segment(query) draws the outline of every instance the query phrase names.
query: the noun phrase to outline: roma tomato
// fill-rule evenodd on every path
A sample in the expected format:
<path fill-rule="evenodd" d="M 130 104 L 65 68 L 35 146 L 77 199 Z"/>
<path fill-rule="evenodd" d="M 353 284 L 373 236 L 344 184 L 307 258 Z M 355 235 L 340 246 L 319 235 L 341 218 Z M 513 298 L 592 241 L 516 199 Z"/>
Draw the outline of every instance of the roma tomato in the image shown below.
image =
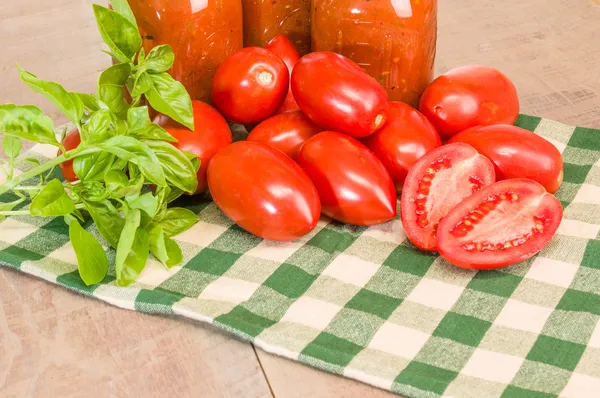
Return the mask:
<path fill-rule="evenodd" d="M 515 178 L 530 178 L 543 185 L 548 192 L 553 193 L 559 189 L 563 179 L 563 162 L 561 154 L 555 146 L 540 136 L 522 128 L 510 125 L 495 125 L 489 126 L 473 127 L 462 132 L 453 137 L 449 142 L 462 142 L 473 146 L 477 151 L 491 160 L 495 167 L 497 180 Z"/>
<path fill-rule="evenodd" d="M 336 132 L 327 131 L 320 133 L 306 141 L 300 150 L 296 160 L 301 167 L 305 170 L 317 188 L 321 201 L 323 214 L 343 223 L 365 226 L 373 225 L 388 221 L 396 216 L 396 192 L 392 181 L 383 164 L 360 142 L 346 135 Z"/>
<path fill-rule="evenodd" d="M 439 252 L 449 262 L 459 267 L 471 269 L 492 269 L 511 265 L 528 259 L 540 251 L 552 238 L 559 226 L 563 213 L 560 201 L 546 191 L 541 184 L 529 179 L 508 179 L 483 188 L 456 206 L 440 223 L 437 236 Z"/>
<path fill-rule="evenodd" d="M 411 166 L 427 153 L 441 145 L 440 137 L 431 123 L 419 112 L 407 104 L 399 102 L 391 102 L 389 114 L 387 123 L 380 130 L 366 138 L 363 142 L 381 161 L 388 171 L 398 190 L 400 190 Z"/>
<path fill-rule="evenodd" d="M 172 144 L 179 149 L 190 152 L 198 156 L 200 163 L 200 167 L 197 174 L 198 182 L 198 187 L 196 193 L 204 192 L 207 188 L 206 174 L 209 162 L 218 151 L 232 143 L 232 135 L 228 124 L 222 116 L 211 106 L 203 102 L 194 100 L 192 102 L 194 118 L 194 132 L 170 119 L 163 123 L 163 128 L 179 141 Z"/>
<path fill-rule="evenodd" d="M 401 197 L 401 213 L 402 223 L 407 236 L 414 245 L 424 250 L 433 251 L 437 250 L 436 233 L 440 221 L 451 209 L 465 198 L 484 187 L 495 182 L 494 167 L 490 161 L 469 145 L 457 143 L 443 146 L 432 151 L 416 162 L 407 175 Z"/>
<path fill-rule="evenodd" d="M 267 49 L 271 51 L 282 59 L 285 63 L 289 71 L 290 77 L 290 84 L 291 82 L 291 75 L 295 64 L 300 58 L 300 54 L 292 42 L 284 34 L 279 34 L 272 39 L 265 47 Z M 294 98 L 290 86 L 290 88 L 282 106 L 275 112 L 277 114 L 294 110 L 298 110 L 299 108 Z"/>
<path fill-rule="evenodd" d="M 493 68 L 476 65 L 470 65 L 453 69 L 437 78 L 427 87 L 420 100 L 419 109 L 433 124 L 442 138 L 448 138 L 468 128 L 480 125 L 505 124 L 514 124 L 519 114 L 519 102 L 515 86 L 505 75 Z"/>
<path fill-rule="evenodd" d="M 324 130 L 313 123 L 300 111 L 292 111 L 276 115 L 264 121 L 254 128 L 248 136 L 246 140 L 262 142 L 285 153 L 292 158 L 295 158 L 304 142 L 316 134 Z"/>
<path fill-rule="evenodd" d="M 208 166 L 208 184 L 215 203 L 231 220 L 250 233 L 266 239 L 281 241 L 290 241 L 301 237 L 314 229 L 319 219 L 321 207 L 316 189 L 308 177 L 296 163 L 283 153 L 260 142 L 239 141 L 217 152 Z"/>
<path fill-rule="evenodd" d="M 281 58 L 270 51 L 260 47 L 249 47 L 241 50 L 227 58 L 217 69 L 214 77 L 212 89 L 212 99 L 215 106 L 228 120 L 243 124 L 250 124 L 259 122 L 274 114 L 282 104 L 289 89 L 289 72 L 286 65 Z"/>
<path fill-rule="evenodd" d="M 76 128 L 67 134 L 64 139 L 62 143 L 66 150 L 68 151 L 76 148 L 80 145 L 81 141 L 80 133 Z M 74 171 L 73 166 L 73 160 L 69 160 L 60 164 L 59 166 L 65 180 L 69 182 L 77 181 L 78 179 Z M 58 153 L 59 155 L 63 152 L 60 149 Z"/>
<path fill-rule="evenodd" d="M 327 129 L 342 132 L 355 137 L 365 137 L 371 134 L 383 126 L 387 120 L 389 109 L 389 102 L 385 89 L 376 81 L 360 69 L 358 65 L 344 56 L 331 52 L 314 52 L 303 57 L 297 62 L 292 74 L 292 92 L 300 108 L 314 123 Z"/>

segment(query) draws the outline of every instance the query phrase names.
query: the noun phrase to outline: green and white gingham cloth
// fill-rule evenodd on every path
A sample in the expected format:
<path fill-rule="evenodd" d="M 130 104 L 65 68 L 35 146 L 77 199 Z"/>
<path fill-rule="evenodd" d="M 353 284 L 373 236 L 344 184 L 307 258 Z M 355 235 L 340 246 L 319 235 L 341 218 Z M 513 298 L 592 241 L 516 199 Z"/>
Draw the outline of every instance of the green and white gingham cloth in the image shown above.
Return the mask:
<path fill-rule="evenodd" d="M 264 350 L 411 397 L 600 397 L 600 132 L 522 115 L 517 124 L 544 136 L 561 150 L 565 163 L 564 183 L 557 195 L 565 208 L 564 219 L 555 238 L 539 255 L 526 262 L 500 270 L 476 272 L 455 268 L 437 256 L 419 251 L 407 241 L 399 219 L 369 228 L 349 226 L 323 219 L 312 233 L 297 241 L 285 244 L 262 240 L 236 227 L 210 202 L 189 203 L 188 207 L 199 213 L 200 223 L 176 238 L 183 245 L 184 265 L 168 271 L 152 259 L 137 282 L 129 288 L 116 287 L 113 268 L 102 283 L 88 288 L 80 280 L 64 220 L 22 216 L 8 218 L 0 224 L 0 260 L 3 264 L 123 308 L 149 313 L 174 314 L 210 323 L 253 343 Z M 43 160 L 55 156 L 55 148 L 39 145 L 29 153 Z M 110 261 L 114 263 L 115 252 L 104 242 Z M 101 240 L 97 230 L 88 222 L 87 229 Z M 2 201 L 15 199 L 6 194 Z"/>

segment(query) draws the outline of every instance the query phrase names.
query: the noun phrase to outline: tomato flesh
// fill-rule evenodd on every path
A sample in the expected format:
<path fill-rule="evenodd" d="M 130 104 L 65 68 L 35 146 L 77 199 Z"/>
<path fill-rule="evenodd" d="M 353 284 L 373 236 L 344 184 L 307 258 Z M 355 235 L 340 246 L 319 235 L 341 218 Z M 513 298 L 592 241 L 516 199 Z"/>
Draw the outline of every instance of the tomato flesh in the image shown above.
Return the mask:
<path fill-rule="evenodd" d="M 407 176 L 401 197 L 401 214 L 403 226 L 409 240 L 416 246 L 424 250 L 433 251 L 437 250 L 436 232 L 440 221 L 451 209 L 465 198 L 484 187 L 491 184 L 495 181 L 495 173 L 492 163 L 470 146 L 466 144 L 457 143 L 443 146 L 432 151 L 419 160 L 410 170 Z"/>
<path fill-rule="evenodd" d="M 67 134 L 63 140 L 62 144 L 67 151 L 77 148 L 81 144 L 81 139 L 79 131 L 76 128 Z M 60 164 L 59 167 L 63 176 L 66 181 L 71 182 L 77 181 L 79 179 L 76 175 L 73 168 L 73 160 L 71 159 Z M 58 150 L 58 155 L 62 154 L 62 150 Z"/>
<path fill-rule="evenodd" d="M 272 39 L 264 48 L 268 49 L 281 58 L 285 63 L 288 68 L 290 76 L 290 88 L 282 106 L 275 112 L 278 114 L 299 109 L 299 108 L 293 96 L 291 88 L 291 75 L 295 64 L 300 58 L 300 54 L 292 42 L 284 34 L 279 34 Z"/>
<path fill-rule="evenodd" d="M 560 201 L 546 191 L 542 185 L 530 179 L 508 179 L 496 183 L 482 189 L 456 206 L 440 223 L 437 236 L 439 252 L 449 262 L 459 267 L 471 269 L 492 269 L 511 265 L 528 259 L 543 249 L 552 238 L 559 226 L 563 213 Z"/>

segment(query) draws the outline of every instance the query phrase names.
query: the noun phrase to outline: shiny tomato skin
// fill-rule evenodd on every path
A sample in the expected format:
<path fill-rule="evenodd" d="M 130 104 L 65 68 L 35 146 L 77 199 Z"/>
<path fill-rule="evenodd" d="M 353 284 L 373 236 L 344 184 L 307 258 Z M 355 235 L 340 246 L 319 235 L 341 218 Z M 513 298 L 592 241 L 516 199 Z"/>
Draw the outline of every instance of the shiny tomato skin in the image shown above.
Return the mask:
<path fill-rule="evenodd" d="M 404 229 L 408 238 L 414 245 L 423 250 L 430 251 L 437 250 L 436 232 L 439 222 L 451 209 L 465 198 L 482 188 L 495 182 L 494 166 L 490 161 L 467 144 L 456 143 L 442 146 L 430 152 L 415 163 L 408 173 L 401 195 L 401 216 Z"/>
<path fill-rule="evenodd" d="M 466 130 L 452 137 L 451 142 L 462 142 L 473 146 L 477 151 L 491 160 L 495 167 L 497 179 L 501 180 L 513 178 L 527 178 L 532 179 L 543 185 L 548 192 L 553 193 L 559 189 L 563 179 L 563 160 L 561 154 L 553 144 L 536 134 L 522 128 L 510 125 L 477 126 Z"/>
<path fill-rule="evenodd" d="M 301 58 L 296 64 L 292 73 L 292 92 L 301 110 L 316 124 L 328 130 L 337 131 L 356 137 L 365 137 L 373 133 L 383 126 L 388 117 L 389 107 L 389 101 L 385 90 L 378 82 L 361 70 L 359 66 L 349 59 L 341 55 L 331 52 L 313 52 Z"/>
<path fill-rule="evenodd" d="M 469 197 L 452 209 L 440 223 L 437 236 L 439 252 L 448 262 L 462 268 L 482 270 L 494 269 L 511 265 L 529 259 L 549 243 L 559 226 L 562 219 L 563 210 L 560 201 L 545 190 L 541 184 L 529 179 L 507 179 L 486 187 Z"/>
<path fill-rule="evenodd" d="M 262 122 L 251 131 L 246 140 L 262 142 L 285 153 L 293 159 L 295 158 L 304 142 L 310 138 L 323 130 L 323 129 L 313 123 L 300 111 L 292 111 L 276 115 Z"/>
<path fill-rule="evenodd" d="M 314 185 L 304 171 L 291 159 L 280 151 L 258 142 L 240 141 L 226 147 L 215 155 L 208 166 L 208 184 L 213 198 L 218 207 L 234 222 L 247 231 L 262 238 L 279 241 L 288 241 L 298 239 L 314 229 L 319 219 L 321 207 L 318 195 Z"/>
<path fill-rule="evenodd" d="M 81 141 L 80 133 L 76 128 L 67 134 L 64 139 L 62 143 L 66 150 L 68 151 L 76 148 L 80 145 Z M 79 179 L 76 175 L 73 168 L 73 160 L 69 160 L 60 164 L 59 166 L 65 180 L 69 182 L 73 182 Z M 59 155 L 63 152 L 60 149 L 58 153 Z"/>
<path fill-rule="evenodd" d="M 397 190 L 401 189 L 410 167 L 423 156 L 441 145 L 440 137 L 431 123 L 419 112 L 407 104 L 400 102 L 391 102 L 388 119 L 385 125 L 379 130 L 366 138 L 363 142 L 379 159 L 385 166 L 396 185 Z"/>
<path fill-rule="evenodd" d="M 289 71 L 290 79 L 290 84 L 291 86 L 291 75 L 295 64 L 300 58 L 300 54 L 292 42 L 284 34 L 280 34 L 276 36 L 264 47 L 280 57 L 285 63 Z M 294 98 L 290 87 L 290 88 L 282 106 L 275 112 L 278 114 L 299 109 L 299 108 Z"/>
<path fill-rule="evenodd" d="M 505 124 L 514 124 L 518 117 L 519 111 L 519 100 L 515 86 L 504 74 L 491 67 L 476 65 L 470 65 L 453 69 L 438 77 L 427 87 L 420 100 L 419 110 L 431 121 L 443 139 L 448 138 L 468 128 L 480 125 Z"/>
<path fill-rule="evenodd" d="M 396 216 L 396 193 L 393 182 L 382 163 L 359 141 L 342 133 L 327 131 L 318 134 L 306 141 L 301 148 L 296 160 L 301 167 L 305 170 L 317 188 L 321 201 L 323 214 L 331 218 L 344 223 L 362 226 L 374 225 L 388 221 Z"/>
<path fill-rule="evenodd" d="M 194 100 L 192 103 L 194 118 L 194 131 L 191 130 L 168 118 L 162 127 L 179 141 L 172 144 L 181 150 L 190 152 L 198 156 L 200 163 L 200 167 L 197 173 L 198 183 L 197 194 L 206 191 L 207 187 L 206 174 L 209 162 L 214 155 L 221 149 L 232 143 L 232 135 L 228 124 L 218 111 L 211 106 L 203 102 Z"/>
<path fill-rule="evenodd" d="M 267 49 L 256 47 L 248 47 L 237 52 L 226 59 L 217 69 L 214 77 L 212 89 L 212 99 L 215 106 L 227 119 L 242 124 L 250 124 L 259 122 L 274 114 L 282 104 L 289 90 L 289 72 L 286 65 L 282 59 Z"/>

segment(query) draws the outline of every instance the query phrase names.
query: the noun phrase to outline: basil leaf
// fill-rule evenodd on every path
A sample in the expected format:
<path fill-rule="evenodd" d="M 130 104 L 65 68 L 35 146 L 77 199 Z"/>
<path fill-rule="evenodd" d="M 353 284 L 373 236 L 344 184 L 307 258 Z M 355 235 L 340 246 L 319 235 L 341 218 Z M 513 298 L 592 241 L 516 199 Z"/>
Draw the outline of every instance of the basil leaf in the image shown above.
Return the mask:
<path fill-rule="evenodd" d="M 100 76 L 98 84 L 98 95 L 100 100 L 105 103 L 112 112 L 117 115 L 123 116 L 129 107 L 129 103 L 126 101 L 124 88 L 131 71 L 131 64 L 127 63 L 120 63 L 112 66 L 104 71 Z"/>
<path fill-rule="evenodd" d="M 47 116 L 37 107 L 29 105 L 22 106 L 18 106 L 11 104 L 0 105 L 0 134 L 9 135 L 44 144 L 50 144 L 59 147 L 61 146 L 56 139 L 54 127 L 52 120 Z"/>
<path fill-rule="evenodd" d="M 106 200 L 102 202 L 85 202 L 87 212 L 88 211 L 100 233 L 109 243 L 112 247 L 116 249 L 118 245 L 120 235 L 124 227 L 125 222 L 117 210 L 110 201 Z"/>
<path fill-rule="evenodd" d="M 75 94 L 79 97 L 83 104 L 85 109 L 92 112 L 98 111 L 100 109 L 109 109 L 107 105 L 100 100 L 96 95 L 92 94 L 77 93 Z"/>
<path fill-rule="evenodd" d="M 157 157 L 162 165 L 167 182 L 176 187 L 186 192 L 195 193 L 198 186 L 198 182 L 196 172 L 191 162 L 184 153 L 180 151 L 172 145 L 164 141 L 150 140 L 144 141 Z"/>
<path fill-rule="evenodd" d="M 31 204 L 29 210 L 31 215 L 40 217 L 57 216 L 63 216 L 76 210 L 75 206 L 72 200 L 65 191 L 61 181 L 57 179 L 53 179 L 36 195 Z"/>
<path fill-rule="evenodd" d="M 147 260 L 149 248 L 148 235 L 144 228 L 139 228 L 141 217 L 140 209 L 132 209 L 128 211 L 125 224 L 119 240 L 116 256 L 116 262 L 117 285 L 122 286 L 126 286 L 133 282 L 139 275 L 143 269 Z"/>
<path fill-rule="evenodd" d="M 96 284 L 102 281 L 106 275 L 108 268 L 108 262 L 106 254 L 99 242 L 79 224 L 77 220 L 73 218 L 69 224 L 69 234 L 71 242 L 77 258 L 80 277 L 84 282 L 88 286 Z"/>
<path fill-rule="evenodd" d="M 130 22 L 134 25 L 137 26 L 136 20 L 134 15 L 129 5 L 127 0 L 110 0 L 110 3 L 115 11 L 124 17 Z"/>
<path fill-rule="evenodd" d="M 10 159 L 15 159 L 20 153 L 22 148 L 22 144 L 21 140 L 17 137 L 6 135 L 2 141 L 2 145 L 6 156 Z"/>
<path fill-rule="evenodd" d="M 107 199 L 109 195 L 109 193 L 106 188 L 101 182 L 95 181 L 87 182 L 82 184 L 82 190 L 80 196 L 85 200 L 89 202 L 101 202 Z"/>
<path fill-rule="evenodd" d="M 174 187 L 171 187 L 171 191 L 169 193 L 167 197 L 167 203 L 171 203 L 180 197 L 184 194 L 184 191 Z"/>
<path fill-rule="evenodd" d="M 110 192 L 115 193 L 120 191 L 129 185 L 129 181 L 126 175 L 123 171 L 119 170 L 110 170 L 105 174 L 104 179 L 107 188 Z M 119 198 L 125 195 L 118 195 Z"/>
<path fill-rule="evenodd" d="M 157 210 L 158 206 L 158 202 L 156 197 L 151 194 L 153 193 L 148 192 L 138 197 L 134 200 L 128 202 L 129 207 L 132 209 L 138 209 L 144 211 L 148 216 L 153 217 Z"/>
<path fill-rule="evenodd" d="M 139 52 L 138 55 L 138 64 L 140 64 L 144 62 L 146 54 L 145 51 L 144 47 L 142 47 Z"/>
<path fill-rule="evenodd" d="M 191 228 L 199 219 L 195 213 L 185 208 L 169 208 L 166 212 L 159 224 L 163 229 L 167 237 L 175 236 Z"/>
<path fill-rule="evenodd" d="M 168 71 L 172 67 L 175 57 L 171 47 L 168 45 L 160 45 L 153 48 L 148 54 L 142 66 L 146 70 L 152 73 L 162 73 Z"/>
<path fill-rule="evenodd" d="M 174 120 L 194 131 L 194 123 L 192 109 L 192 103 L 189 95 L 183 85 L 179 82 L 175 80 L 167 73 L 160 73 L 162 74 L 151 75 L 153 80 L 153 87 L 145 93 L 145 95 L 151 106 L 157 111 L 170 117 Z"/>
<path fill-rule="evenodd" d="M 149 117 L 148 108 L 144 106 L 142 107 L 130 108 L 127 113 L 127 121 L 129 128 L 128 134 L 139 139 L 152 139 L 173 142 L 178 141 L 163 128 L 157 124 L 151 122 Z"/>
<path fill-rule="evenodd" d="M 178 243 L 172 239 L 168 238 L 165 238 L 165 243 L 167 251 L 169 258 L 165 264 L 169 269 L 182 263 L 183 261 L 183 254 L 181 249 Z"/>
<path fill-rule="evenodd" d="M 12 202 L 2 203 L 0 201 L 0 211 L 10 211 L 14 209 L 14 207 L 15 207 L 25 201 L 25 198 L 20 198 Z M 0 221 L 2 221 L 6 219 L 6 215 L 0 215 Z"/>
<path fill-rule="evenodd" d="M 106 140 L 108 136 L 107 132 L 110 125 L 111 121 L 110 111 L 104 109 L 100 109 L 92 114 L 88 123 L 84 126 L 82 126 L 81 133 L 82 131 L 81 137 L 83 142 L 89 143 L 93 143 L 100 142 Z"/>
<path fill-rule="evenodd" d="M 179 245 L 173 240 L 165 236 L 163 229 L 158 224 L 150 230 L 149 237 L 149 244 L 150 250 L 155 257 L 165 265 L 169 269 L 179 264 L 183 261 L 183 256 Z"/>
<path fill-rule="evenodd" d="M 131 92 L 131 96 L 135 98 L 140 96 L 145 93 L 153 87 L 153 80 L 147 72 L 143 72 L 138 76 L 136 77 L 134 82 L 133 89 Z"/>
<path fill-rule="evenodd" d="M 116 159 L 116 156 L 110 153 L 104 152 L 98 152 L 100 153 L 95 153 L 76 157 L 73 162 L 73 169 L 77 177 L 82 181 L 102 181 L 106 172 L 112 169 Z"/>
<path fill-rule="evenodd" d="M 139 33 L 137 25 L 115 11 L 107 9 L 107 8 L 94 4 L 93 9 L 101 36 L 110 49 L 113 56 L 120 62 L 131 62 L 134 56 L 138 51 L 143 43 Z"/>

